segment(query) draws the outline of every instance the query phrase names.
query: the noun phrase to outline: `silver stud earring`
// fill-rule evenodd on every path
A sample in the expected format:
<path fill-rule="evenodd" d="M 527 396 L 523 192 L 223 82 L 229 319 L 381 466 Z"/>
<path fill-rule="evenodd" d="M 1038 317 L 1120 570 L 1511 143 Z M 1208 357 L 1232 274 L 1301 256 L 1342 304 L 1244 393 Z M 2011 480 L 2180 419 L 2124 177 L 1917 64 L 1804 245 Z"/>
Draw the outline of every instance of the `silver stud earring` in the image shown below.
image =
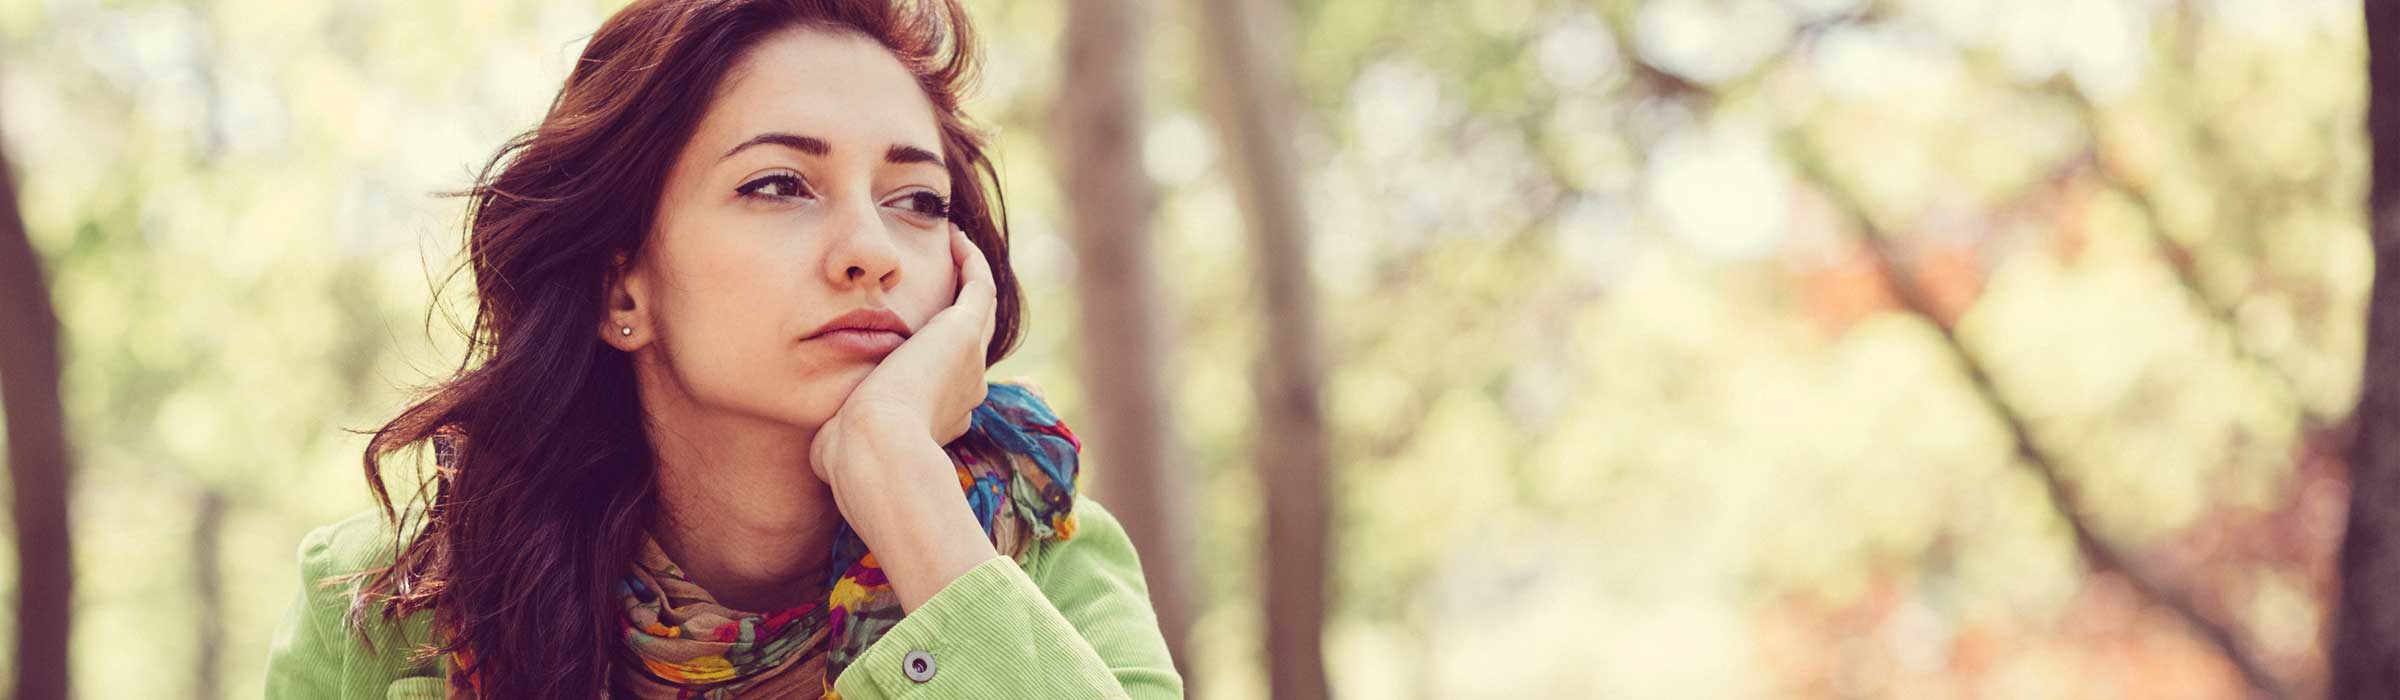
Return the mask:
<path fill-rule="evenodd" d="M 620 335 L 624 337 L 630 337 L 633 333 L 633 329 L 629 326 L 622 326 L 620 330 Z"/>

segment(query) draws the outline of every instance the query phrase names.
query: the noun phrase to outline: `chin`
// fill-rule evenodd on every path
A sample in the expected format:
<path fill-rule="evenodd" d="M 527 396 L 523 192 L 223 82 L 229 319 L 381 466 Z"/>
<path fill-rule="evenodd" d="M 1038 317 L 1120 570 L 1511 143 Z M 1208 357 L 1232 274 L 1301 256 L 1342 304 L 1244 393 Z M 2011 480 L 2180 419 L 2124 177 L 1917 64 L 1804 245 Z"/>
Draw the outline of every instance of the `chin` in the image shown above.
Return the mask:
<path fill-rule="evenodd" d="M 708 377 L 694 386 L 690 398 L 706 411 L 808 432 L 816 431 L 833 418 L 876 366 L 872 363 L 858 362 L 815 366 L 803 371 L 762 372 L 754 371 Z"/>
<path fill-rule="evenodd" d="M 819 429 L 835 415 L 840 406 L 839 397 L 822 397 L 814 392 L 805 392 L 776 399 L 763 398 L 741 402 L 730 408 L 729 413 L 747 416 L 753 420 L 784 429 L 813 432 Z"/>
<path fill-rule="evenodd" d="M 769 406 L 775 420 L 799 428 L 814 431 L 832 419 L 873 368 L 871 364 L 853 368 L 844 368 L 815 374 L 802 381 L 800 390 L 782 396 L 780 401 L 770 397 L 761 403 Z"/>

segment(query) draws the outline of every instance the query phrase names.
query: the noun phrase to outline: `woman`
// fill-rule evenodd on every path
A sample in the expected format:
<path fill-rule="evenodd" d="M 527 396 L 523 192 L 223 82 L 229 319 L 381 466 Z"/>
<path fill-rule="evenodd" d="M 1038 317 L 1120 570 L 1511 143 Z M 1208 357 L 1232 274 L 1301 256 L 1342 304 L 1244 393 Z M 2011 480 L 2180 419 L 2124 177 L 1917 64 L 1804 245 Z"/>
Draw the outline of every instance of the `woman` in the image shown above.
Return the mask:
<path fill-rule="evenodd" d="M 458 372 L 377 432 L 366 451 L 367 479 L 382 508 L 311 533 L 301 546 L 302 590 L 271 651 L 268 698 L 829 698 L 1180 697 L 1131 544 L 1110 514 L 1075 490 L 1077 441 L 1035 394 L 984 380 L 984 371 L 1016 342 L 1020 312 L 991 160 L 959 109 L 975 44 L 955 0 L 643 0 L 617 13 L 597 31 L 541 125 L 502 148 L 470 192 L 468 254 L 480 303 L 470 356 Z M 383 486 L 382 461 L 419 444 L 434 447 L 435 469 L 400 501 Z"/>

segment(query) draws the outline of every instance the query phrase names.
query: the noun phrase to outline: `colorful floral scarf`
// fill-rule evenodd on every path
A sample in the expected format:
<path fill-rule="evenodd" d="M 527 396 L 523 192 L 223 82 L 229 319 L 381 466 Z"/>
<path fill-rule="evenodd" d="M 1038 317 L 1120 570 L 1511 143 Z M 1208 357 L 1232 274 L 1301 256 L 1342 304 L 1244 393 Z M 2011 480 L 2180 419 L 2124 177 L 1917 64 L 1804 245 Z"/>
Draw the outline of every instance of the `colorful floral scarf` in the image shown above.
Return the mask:
<path fill-rule="evenodd" d="M 825 582 L 830 593 L 824 602 L 763 614 L 728 609 L 689 579 L 652 541 L 647 541 L 632 570 L 618 585 L 624 597 L 624 649 L 614 685 L 635 698 L 672 698 L 678 700 L 732 700 L 803 697 L 814 691 L 824 700 L 839 700 L 832 682 L 872 644 L 903 619 L 904 611 L 873 555 L 846 522 L 839 526 Z M 998 551 L 1019 559 L 1036 541 L 1070 539 L 1077 525 L 1072 511 L 1081 443 L 1031 389 L 1013 384 L 994 383 L 973 413 L 971 435 L 947 447 L 970 508 Z M 998 463 L 966 447 L 978 437 L 1007 456 Z M 462 691 L 473 679 L 453 677 Z"/>

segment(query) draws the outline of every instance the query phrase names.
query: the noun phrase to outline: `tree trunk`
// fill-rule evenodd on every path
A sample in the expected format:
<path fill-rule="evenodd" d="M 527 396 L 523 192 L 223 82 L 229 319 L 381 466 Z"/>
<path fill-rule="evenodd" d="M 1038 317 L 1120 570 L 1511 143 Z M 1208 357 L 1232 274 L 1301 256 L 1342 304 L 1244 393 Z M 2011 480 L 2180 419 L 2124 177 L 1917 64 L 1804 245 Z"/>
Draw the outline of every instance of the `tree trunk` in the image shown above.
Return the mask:
<path fill-rule="evenodd" d="M 1272 67 L 1285 64 L 1269 55 L 1267 37 L 1279 35 L 1280 5 L 1271 10 L 1240 0 L 1192 2 L 1206 96 L 1223 145 L 1234 191 L 1248 229 L 1264 316 L 1253 382 L 1258 426 L 1254 434 L 1255 463 L 1265 502 L 1265 556 L 1262 560 L 1266 659 L 1272 697 L 1278 700 L 1317 700 L 1330 695 L 1322 658 L 1329 538 L 1328 447 L 1320 394 L 1323 375 L 1305 217 L 1298 201 L 1298 178 L 1290 148 L 1289 87 Z"/>
<path fill-rule="evenodd" d="M 2334 698 L 2384 698 L 2400 696 L 2400 4 L 2371 1 L 2364 3 L 2370 93 L 2366 118 L 2371 151 L 2369 214 L 2376 269 L 2368 308 L 2366 349 L 2349 462 L 2351 471 L 2350 509 L 2339 557 L 2340 593 L 2333 625 L 2331 689 Z"/>
<path fill-rule="evenodd" d="M 5 409 L 13 512 L 18 558 L 18 587 L 14 694 L 16 700 L 65 700 L 68 696 L 68 649 L 73 568 L 68 513 L 70 458 L 60 395 L 61 363 L 58 342 L 59 329 L 37 253 L 33 248 L 18 207 L 14 174 L 4 154 L 0 154 L 0 409 Z"/>
<path fill-rule="evenodd" d="M 191 545 L 194 587 L 198 601 L 197 648 L 194 681 L 196 700 L 217 700 L 221 698 L 223 657 L 228 635 L 221 567 L 224 524 L 228 503 L 222 492 L 212 486 L 204 486 L 196 498 L 196 512 Z"/>
<path fill-rule="evenodd" d="M 1148 34 L 1144 3 L 1136 0 L 1075 0 L 1067 4 L 1062 73 L 1052 127 L 1054 166 L 1064 198 L 1067 232 L 1076 252 L 1081 377 L 1088 396 L 1091 451 L 1104 461 L 1095 489 L 1122 521 L 1139 552 L 1155 610 L 1177 669 L 1190 684 L 1194 678 L 1185 652 L 1192 620 L 1187 571 L 1189 544 L 1185 505 L 1191 498 L 1171 456 L 1176 442 L 1160 369 L 1165 333 L 1152 252 L 1152 217 L 1156 195 L 1142 158 L 1144 48 Z"/>

